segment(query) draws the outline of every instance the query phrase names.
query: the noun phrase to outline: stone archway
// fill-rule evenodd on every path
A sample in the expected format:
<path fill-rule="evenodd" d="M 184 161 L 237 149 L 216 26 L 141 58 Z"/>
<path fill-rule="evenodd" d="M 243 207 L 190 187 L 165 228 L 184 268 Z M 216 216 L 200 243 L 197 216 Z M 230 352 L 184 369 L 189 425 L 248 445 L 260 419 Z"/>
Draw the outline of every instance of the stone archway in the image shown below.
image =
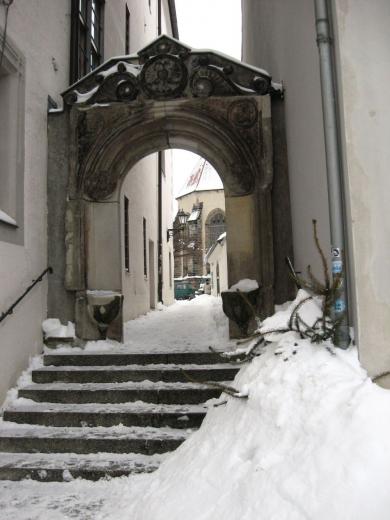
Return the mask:
<path fill-rule="evenodd" d="M 169 148 L 180 148 L 197 153 L 207 159 L 219 173 L 224 186 L 226 201 L 226 223 L 229 235 L 228 248 L 229 284 L 244 278 L 255 278 L 262 288 L 258 306 L 264 316 L 273 311 L 273 274 L 274 268 L 271 189 L 273 177 L 270 95 L 274 92 L 270 77 L 263 71 L 245 65 L 213 52 L 197 51 L 163 35 L 135 56 L 110 60 L 63 93 L 65 104 L 64 113 L 51 114 L 49 124 L 49 222 L 58 239 L 55 246 L 49 246 L 49 259 L 57 274 L 49 288 L 49 311 L 65 319 L 75 319 L 78 335 L 85 340 L 99 337 L 87 310 L 86 290 L 109 290 L 121 293 L 119 230 L 117 234 L 111 232 L 119 227 L 119 196 L 121 184 L 128 171 L 141 159 L 152 153 Z M 108 333 L 112 338 L 122 339 L 122 322 L 120 314 Z M 63 237 L 59 237 L 55 227 L 62 218 L 66 221 Z M 53 189 L 57 182 L 63 183 L 64 190 Z"/>

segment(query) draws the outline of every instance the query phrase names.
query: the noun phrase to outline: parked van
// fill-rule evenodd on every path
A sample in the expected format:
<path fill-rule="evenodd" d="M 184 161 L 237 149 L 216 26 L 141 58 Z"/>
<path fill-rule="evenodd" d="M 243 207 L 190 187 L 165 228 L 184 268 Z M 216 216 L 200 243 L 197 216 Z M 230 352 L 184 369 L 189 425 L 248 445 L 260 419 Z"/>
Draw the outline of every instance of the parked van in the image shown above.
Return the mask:
<path fill-rule="evenodd" d="M 186 299 L 190 299 L 194 298 L 195 294 L 195 290 L 191 283 L 187 281 L 175 281 L 175 299 L 178 300 Z"/>

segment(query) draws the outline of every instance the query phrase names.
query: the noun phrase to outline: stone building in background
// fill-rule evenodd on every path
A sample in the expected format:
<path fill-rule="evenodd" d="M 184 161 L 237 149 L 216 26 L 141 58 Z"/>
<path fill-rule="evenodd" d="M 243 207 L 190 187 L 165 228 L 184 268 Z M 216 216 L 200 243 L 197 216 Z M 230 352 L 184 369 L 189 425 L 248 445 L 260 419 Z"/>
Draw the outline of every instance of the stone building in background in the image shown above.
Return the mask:
<path fill-rule="evenodd" d="M 220 236 L 225 230 L 225 199 L 223 187 L 221 180 L 214 168 L 204 159 L 200 160 L 186 180 L 176 199 L 179 209 L 174 221 L 174 277 L 178 278 L 198 276 L 202 277 L 210 273 L 210 268 L 206 261 L 206 254 Z M 185 226 L 180 226 L 179 217 L 183 212 L 187 216 Z"/>

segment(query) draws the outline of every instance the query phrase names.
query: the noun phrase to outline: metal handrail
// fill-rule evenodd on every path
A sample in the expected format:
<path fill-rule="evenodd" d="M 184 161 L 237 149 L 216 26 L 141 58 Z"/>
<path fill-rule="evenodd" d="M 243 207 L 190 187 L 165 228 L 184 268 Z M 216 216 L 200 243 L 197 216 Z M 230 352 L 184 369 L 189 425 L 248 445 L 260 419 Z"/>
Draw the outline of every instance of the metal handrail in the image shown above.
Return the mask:
<path fill-rule="evenodd" d="M 0 319 L 0 323 L 9 315 L 13 314 L 14 309 L 27 294 L 31 291 L 33 287 L 39 283 L 47 273 L 53 273 L 53 271 L 52 267 L 47 267 L 40 275 L 37 279 L 33 280 L 33 282 L 16 301 L 10 306 L 8 310 L 1 314 Z"/>

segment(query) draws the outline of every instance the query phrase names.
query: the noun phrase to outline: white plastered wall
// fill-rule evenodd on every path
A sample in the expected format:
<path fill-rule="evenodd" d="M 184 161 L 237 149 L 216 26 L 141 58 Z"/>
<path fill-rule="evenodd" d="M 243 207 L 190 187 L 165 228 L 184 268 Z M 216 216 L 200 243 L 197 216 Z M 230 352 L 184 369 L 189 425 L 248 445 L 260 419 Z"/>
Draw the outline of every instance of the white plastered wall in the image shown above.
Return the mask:
<path fill-rule="evenodd" d="M 282 81 L 285 89 L 284 105 L 285 109 L 293 237 L 294 263 L 297 270 L 304 272 L 309 263 L 318 275 L 322 275 L 320 260 L 314 245 L 312 229 L 312 219 L 317 219 L 321 244 L 325 252 L 330 251 L 330 239 L 324 142 L 318 53 L 316 41 L 313 0 L 243 0 L 243 60 L 249 63 L 266 69 L 272 76 L 275 81 Z"/>
<path fill-rule="evenodd" d="M 4 312 L 22 293 L 36 276 L 42 272 L 47 265 L 46 212 L 47 122 L 47 95 L 60 102 L 59 94 L 68 84 L 69 69 L 70 3 L 62 0 L 33 0 L 18 0 L 13 3 L 9 10 L 8 33 L 10 40 L 23 55 L 25 62 L 24 181 L 24 241 L 20 246 L 0 240 L 0 312 Z M 4 397 L 6 392 L 27 365 L 29 357 L 42 351 L 41 321 L 46 317 L 46 304 L 47 284 L 46 280 L 36 287 L 0 325 L 0 402 Z M 4 27 L 4 9 L 0 8 L 0 32 Z"/>
<path fill-rule="evenodd" d="M 61 104 L 60 94 L 69 84 L 70 10 L 70 1 L 60 0 L 16 0 L 9 9 L 8 33 L 9 38 L 21 53 L 25 61 L 24 202 L 24 240 L 22 246 L 0 240 L 0 312 L 4 312 L 47 265 L 46 201 L 47 147 L 47 95 Z M 44 280 L 21 302 L 12 315 L 6 318 L 0 325 L 0 402 L 27 364 L 29 357 L 42 351 L 41 321 L 46 318 L 47 296 L 47 284 Z M 148 3 L 129 0 L 128 4 L 131 12 L 130 51 L 135 52 L 157 36 L 157 0 L 151 0 L 151 11 Z M 117 55 L 123 55 L 125 48 L 125 0 L 105 2 L 105 22 L 104 59 Z M 4 29 L 4 9 L 0 8 L 0 32 Z"/>
<path fill-rule="evenodd" d="M 129 203 L 129 271 L 122 270 L 122 289 L 124 297 L 123 315 L 125 321 L 136 317 L 150 310 L 149 282 L 151 278 L 149 270 L 149 252 L 148 248 L 149 240 L 154 241 L 154 278 L 157 283 L 157 256 L 158 238 L 157 221 L 158 217 L 157 210 L 157 155 L 153 154 L 137 163 L 128 174 L 123 182 L 121 194 L 122 248 L 122 266 L 124 266 L 124 257 L 123 238 L 124 220 L 123 197 L 127 196 Z M 147 275 L 144 274 L 143 218 L 146 219 L 146 257 Z M 155 300 L 157 297 L 157 292 L 155 292 Z"/>
<path fill-rule="evenodd" d="M 219 286 L 220 292 L 224 291 L 228 289 L 228 275 L 227 258 L 226 243 L 226 239 L 216 245 L 215 249 L 212 252 L 208 257 L 208 261 L 210 265 L 211 283 L 211 294 L 214 296 L 218 296 L 217 277 L 217 264 L 219 267 Z"/>
<path fill-rule="evenodd" d="M 173 283 L 174 267 L 173 244 L 173 240 L 166 241 L 166 230 L 172 227 L 173 203 L 173 181 L 172 174 L 173 170 L 172 163 L 172 150 L 165 150 L 165 175 L 162 179 L 162 264 L 163 280 L 162 295 L 164 305 L 171 305 L 174 301 L 174 290 Z"/>
<path fill-rule="evenodd" d="M 369 2 L 362 0 L 335 0 L 333 4 L 336 38 L 336 48 L 342 121 L 346 186 L 351 217 L 348 224 L 351 234 L 352 255 L 354 260 L 357 326 L 360 360 L 371 376 L 390 370 L 390 278 L 389 274 L 390 256 L 390 206 L 388 200 L 390 189 L 390 151 L 389 147 L 390 125 L 390 108 L 387 89 L 390 79 L 390 3 L 386 0 L 376 0 Z M 381 382 L 390 387 L 390 376 Z"/>
<path fill-rule="evenodd" d="M 122 265 L 122 289 L 124 297 L 124 321 L 129 320 L 149 311 L 151 307 L 150 294 L 150 283 L 153 278 L 155 286 L 154 297 L 154 304 L 157 304 L 158 294 L 158 159 L 157 154 L 153 154 L 138 162 L 127 175 L 123 183 L 121 193 L 121 221 Z M 173 262 L 172 241 L 167 242 L 166 233 L 171 221 L 171 197 L 172 185 L 170 172 L 171 168 L 170 161 L 166 161 L 166 176 L 162 175 L 162 233 L 163 303 L 167 305 L 173 303 L 173 284 L 169 282 L 173 275 Z M 125 195 L 129 201 L 129 272 L 124 269 L 124 199 Z M 147 255 L 146 262 L 148 274 L 144 276 L 143 220 L 144 217 L 146 221 L 146 231 Z M 148 244 L 150 240 L 154 243 L 154 256 L 152 263 L 149 255 Z M 171 252 L 172 262 L 171 276 L 169 272 L 169 252 Z M 154 266 L 154 273 L 150 277 L 149 267 L 151 262 Z M 167 159 L 171 156 L 170 152 L 166 152 Z"/>

